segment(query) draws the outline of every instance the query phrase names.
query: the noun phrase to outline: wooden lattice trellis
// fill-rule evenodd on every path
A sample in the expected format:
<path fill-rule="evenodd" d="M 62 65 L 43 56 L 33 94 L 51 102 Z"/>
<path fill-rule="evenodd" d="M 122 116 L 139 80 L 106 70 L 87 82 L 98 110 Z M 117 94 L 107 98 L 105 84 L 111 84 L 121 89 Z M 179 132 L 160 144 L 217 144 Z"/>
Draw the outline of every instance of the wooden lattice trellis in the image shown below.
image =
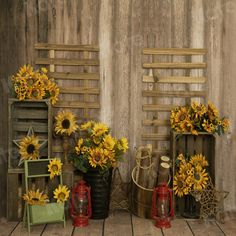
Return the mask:
<path fill-rule="evenodd" d="M 145 104 L 143 104 L 143 110 L 145 113 L 145 117 L 142 122 L 143 127 L 142 140 L 148 143 L 152 142 L 154 148 L 153 153 L 157 155 L 169 155 L 169 150 L 170 130 L 169 113 L 171 109 L 177 105 L 184 105 L 191 102 L 192 98 L 196 98 L 202 102 L 204 102 L 206 97 L 206 93 L 204 89 L 206 81 L 206 77 L 203 76 L 206 63 L 204 62 L 206 51 L 205 49 L 189 48 L 170 48 L 166 49 L 150 48 L 145 48 L 143 51 L 143 56 L 145 61 L 143 64 L 144 74 L 142 79 L 144 88 L 141 95 L 145 98 Z"/>

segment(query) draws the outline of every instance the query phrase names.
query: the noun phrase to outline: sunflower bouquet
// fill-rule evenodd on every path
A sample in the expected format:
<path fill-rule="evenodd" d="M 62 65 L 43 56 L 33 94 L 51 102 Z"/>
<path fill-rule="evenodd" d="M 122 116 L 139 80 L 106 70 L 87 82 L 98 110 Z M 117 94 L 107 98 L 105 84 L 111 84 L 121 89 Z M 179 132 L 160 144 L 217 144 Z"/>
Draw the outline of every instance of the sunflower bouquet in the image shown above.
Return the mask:
<path fill-rule="evenodd" d="M 50 99 L 52 105 L 55 105 L 58 100 L 59 92 L 60 92 L 59 88 L 52 78 L 49 78 L 47 73 L 48 73 L 47 69 L 43 68 L 36 70 L 30 65 L 25 65 L 20 68 L 16 74 L 11 77 L 12 84 L 15 97 L 20 100 L 31 99 Z"/>
<path fill-rule="evenodd" d="M 206 171 L 206 167 L 208 166 L 208 162 L 205 157 L 201 154 L 197 154 L 192 156 L 188 158 L 183 155 L 184 154 L 179 154 L 176 160 L 177 171 L 174 177 L 173 184 L 173 188 L 174 192 L 178 197 L 182 197 L 189 194 L 191 190 L 196 190 L 200 191 L 206 188 L 207 183 L 208 179 L 208 174 Z"/>
<path fill-rule="evenodd" d="M 101 173 L 105 172 L 109 169 L 116 166 L 118 160 L 122 160 L 123 154 L 127 151 L 128 147 L 128 142 L 126 138 L 116 139 L 111 136 L 109 127 L 105 124 L 98 122 L 92 121 L 88 121 L 80 126 L 79 128 L 83 136 L 76 143 L 74 153 L 72 156 L 74 166 L 79 170 L 85 173 L 91 168 L 97 168 Z"/>
<path fill-rule="evenodd" d="M 171 128 L 176 131 L 181 133 L 186 132 L 190 132 L 194 135 L 198 135 L 198 131 L 199 132 L 217 133 L 219 135 L 223 134 L 228 131 L 229 125 L 229 120 L 225 118 L 220 118 L 219 113 L 215 106 L 209 101 L 207 107 L 203 104 L 193 102 L 191 106 L 187 105 L 185 106 L 181 106 L 174 108 L 171 112 L 170 120 L 171 124 Z"/>

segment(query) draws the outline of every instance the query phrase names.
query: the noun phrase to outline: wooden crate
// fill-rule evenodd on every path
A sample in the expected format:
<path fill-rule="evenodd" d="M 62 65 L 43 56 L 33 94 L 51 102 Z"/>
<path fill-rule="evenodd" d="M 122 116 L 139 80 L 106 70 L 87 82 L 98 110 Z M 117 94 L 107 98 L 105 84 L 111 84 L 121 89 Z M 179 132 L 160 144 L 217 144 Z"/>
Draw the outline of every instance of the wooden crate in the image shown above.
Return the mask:
<path fill-rule="evenodd" d="M 203 153 L 208 161 L 209 165 L 207 168 L 207 171 L 211 177 L 214 184 L 215 178 L 215 136 L 212 134 L 204 132 L 200 132 L 197 136 L 193 135 L 190 133 L 185 133 L 181 134 L 176 132 L 171 132 L 171 146 L 170 144 L 171 152 L 171 156 L 173 164 L 172 173 L 172 179 L 173 179 L 176 171 L 175 166 L 176 157 L 181 153 L 185 155 L 191 155 Z M 180 216 L 183 212 L 185 207 L 185 199 L 174 196 L 174 200 L 175 214 Z"/>
<path fill-rule="evenodd" d="M 8 136 L 9 134 L 8 141 L 9 154 L 8 157 L 8 169 L 22 169 L 23 167 L 21 164 L 20 168 L 18 165 L 20 158 L 17 145 L 12 140 L 18 140 L 26 136 L 28 131 L 31 126 L 34 131 L 34 133 L 38 138 L 43 140 L 47 140 L 47 143 L 44 148 L 42 148 L 40 152 L 40 156 L 47 157 L 51 155 L 51 139 L 52 133 L 51 110 L 51 105 L 49 100 L 30 100 L 18 101 L 20 100 L 9 98 L 9 119 L 8 130 L 9 128 Z"/>

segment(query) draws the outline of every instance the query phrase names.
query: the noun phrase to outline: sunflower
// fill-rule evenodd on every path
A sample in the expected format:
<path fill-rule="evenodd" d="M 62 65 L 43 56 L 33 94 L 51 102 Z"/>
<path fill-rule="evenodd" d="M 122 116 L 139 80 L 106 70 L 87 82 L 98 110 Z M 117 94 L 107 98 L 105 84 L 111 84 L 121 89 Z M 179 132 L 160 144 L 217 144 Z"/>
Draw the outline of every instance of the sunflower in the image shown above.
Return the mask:
<path fill-rule="evenodd" d="M 92 135 L 98 137 L 108 132 L 109 130 L 107 126 L 108 125 L 106 125 L 102 123 L 98 122 L 97 124 L 96 122 L 92 130 Z"/>
<path fill-rule="evenodd" d="M 184 177 L 182 175 L 176 174 L 174 177 L 173 183 L 173 187 L 174 193 L 179 197 L 183 197 L 181 196 L 186 195 L 188 194 L 190 190 L 188 186 L 186 184 Z"/>
<path fill-rule="evenodd" d="M 190 160 L 190 164 L 194 165 L 192 166 L 197 166 L 198 164 L 202 167 L 204 167 L 208 166 L 208 163 L 204 155 L 200 154 L 195 154 L 197 155 L 191 156 Z"/>
<path fill-rule="evenodd" d="M 191 106 L 191 107 L 193 110 L 195 114 L 194 115 L 194 119 L 197 119 L 202 117 L 206 112 L 206 108 L 204 104 L 200 104 L 196 102 L 193 102 Z"/>
<path fill-rule="evenodd" d="M 55 131 L 58 135 L 58 133 L 61 135 L 65 134 L 69 136 L 77 130 L 78 126 L 73 113 L 69 111 L 59 111 L 56 117 L 55 118 L 56 122 Z"/>
<path fill-rule="evenodd" d="M 88 159 L 89 159 L 89 162 L 92 167 L 96 168 L 97 166 L 104 167 L 104 165 L 105 165 L 107 161 L 104 157 L 104 152 L 102 148 L 97 147 L 95 148 L 90 150 L 90 155 Z"/>
<path fill-rule="evenodd" d="M 34 74 L 33 69 L 33 67 L 29 65 L 25 65 L 23 66 L 19 69 L 19 70 L 17 74 L 18 77 L 28 77 L 33 75 Z"/>
<path fill-rule="evenodd" d="M 201 170 L 197 172 L 194 173 L 193 184 L 193 188 L 194 190 L 198 190 L 200 191 L 206 187 L 208 179 L 208 174 L 207 174 L 205 169 Z"/>
<path fill-rule="evenodd" d="M 228 119 L 223 119 L 221 122 L 221 124 L 223 128 L 224 132 L 227 132 L 229 128 L 230 123 Z"/>
<path fill-rule="evenodd" d="M 80 126 L 80 130 L 85 130 L 93 128 L 92 127 L 95 123 L 95 122 L 91 120 L 92 121 L 89 121 L 85 123 Z"/>
<path fill-rule="evenodd" d="M 45 194 L 42 193 L 44 192 L 39 192 L 39 189 L 36 190 L 38 191 L 27 191 L 26 195 L 25 193 L 23 197 L 23 198 L 28 204 L 33 205 L 45 205 L 48 200 L 48 196 Z"/>
<path fill-rule="evenodd" d="M 31 86 L 33 87 L 29 88 L 28 96 L 27 97 L 31 99 L 43 99 L 43 98 L 45 95 L 45 91 L 43 87 L 37 86 Z"/>
<path fill-rule="evenodd" d="M 180 107 L 180 108 L 177 112 L 175 116 L 175 122 L 177 123 L 187 120 L 189 120 L 190 117 L 188 108 L 186 107 Z"/>
<path fill-rule="evenodd" d="M 70 190 L 68 190 L 67 186 L 63 185 L 64 186 L 60 185 L 59 184 L 58 188 L 57 188 L 53 191 L 54 195 L 54 198 L 57 199 L 57 203 L 62 203 L 66 201 L 67 201 L 67 200 L 69 197 Z"/>
<path fill-rule="evenodd" d="M 34 160 L 39 158 L 39 147 L 40 147 L 38 138 L 33 135 L 31 136 L 27 136 L 22 139 L 19 143 L 19 152 L 21 156 L 21 160 Z"/>
<path fill-rule="evenodd" d="M 210 121 L 212 121 L 216 119 L 216 117 L 217 119 L 219 115 L 218 111 L 214 105 L 209 101 L 208 102 L 208 109 L 207 114 L 208 116 Z"/>
<path fill-rule="evenodd" d="M 77 146 L 75 148 L 76 153 L 79 155 L 81 152 L 81 147 L 84 141 L 82 138 L 80 138 L 77 143 Z"/>
<path fill-rule="evenodd" d="M 214 132 L 216 127 L 213 125 L 215 124 L 213 124 L 208 120 L 204 120 L 202 126 L 203 127 L 205 131 L 210 133 Z"/>
<path fill-rule="evenodd" d="M 57 103 L 60 91 L 59 87 L 53 82 L 48 81 L 48 90 L 50 98 L 51 103 L 53 104 L 51 105 L 55 105 Z"/>
<path fill-rule="evenodd" d="M 194 174 L 194 170 L 193 166 L 189 163 L 182 164 L 182 162 L 179 167 L 179 174 L 183 176 L 193 176 Z"/>
<path fill-rule="evenodd" d="M 111 150 L 113 150 L 116 143 L 114 139 L 113 139 L 111 135 L 106 135 L 103 139 L 103 145 L 106 149 Z"/>
<path fill-rule="evenodd" d="M 62 168 L 62 164 L 60 160 L 55 158 L 51 160 L 50 161 L 50 162 L 48 166 L 48 172 L 50 172 L 50 179 L 52 179 L 55 177 L 53 176 L 59 175 L 61 174 Z"/>

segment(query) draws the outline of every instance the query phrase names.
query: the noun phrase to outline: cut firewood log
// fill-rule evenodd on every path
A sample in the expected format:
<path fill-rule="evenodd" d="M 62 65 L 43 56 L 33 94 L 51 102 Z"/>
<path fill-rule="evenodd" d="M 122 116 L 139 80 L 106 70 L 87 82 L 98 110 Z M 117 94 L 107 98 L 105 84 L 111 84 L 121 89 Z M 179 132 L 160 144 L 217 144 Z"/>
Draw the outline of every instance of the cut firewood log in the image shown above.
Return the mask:
<path fill-rule="evenodd" d="M 170 164 L 166 163 L 167 162 L 162 162 L 161 164 L 160 162 L 158 176 L 158 182 L 157 180 L 158 185 L 163 184 L 168 184 L 169 179 L 170 175 Z"/>
<path fill-rule="evenodd" d="M 170 162 L 170 158 L 167 156 L 161 156 L 160 159 L 160 163 L 164 162 L 169 164 Z"/>

